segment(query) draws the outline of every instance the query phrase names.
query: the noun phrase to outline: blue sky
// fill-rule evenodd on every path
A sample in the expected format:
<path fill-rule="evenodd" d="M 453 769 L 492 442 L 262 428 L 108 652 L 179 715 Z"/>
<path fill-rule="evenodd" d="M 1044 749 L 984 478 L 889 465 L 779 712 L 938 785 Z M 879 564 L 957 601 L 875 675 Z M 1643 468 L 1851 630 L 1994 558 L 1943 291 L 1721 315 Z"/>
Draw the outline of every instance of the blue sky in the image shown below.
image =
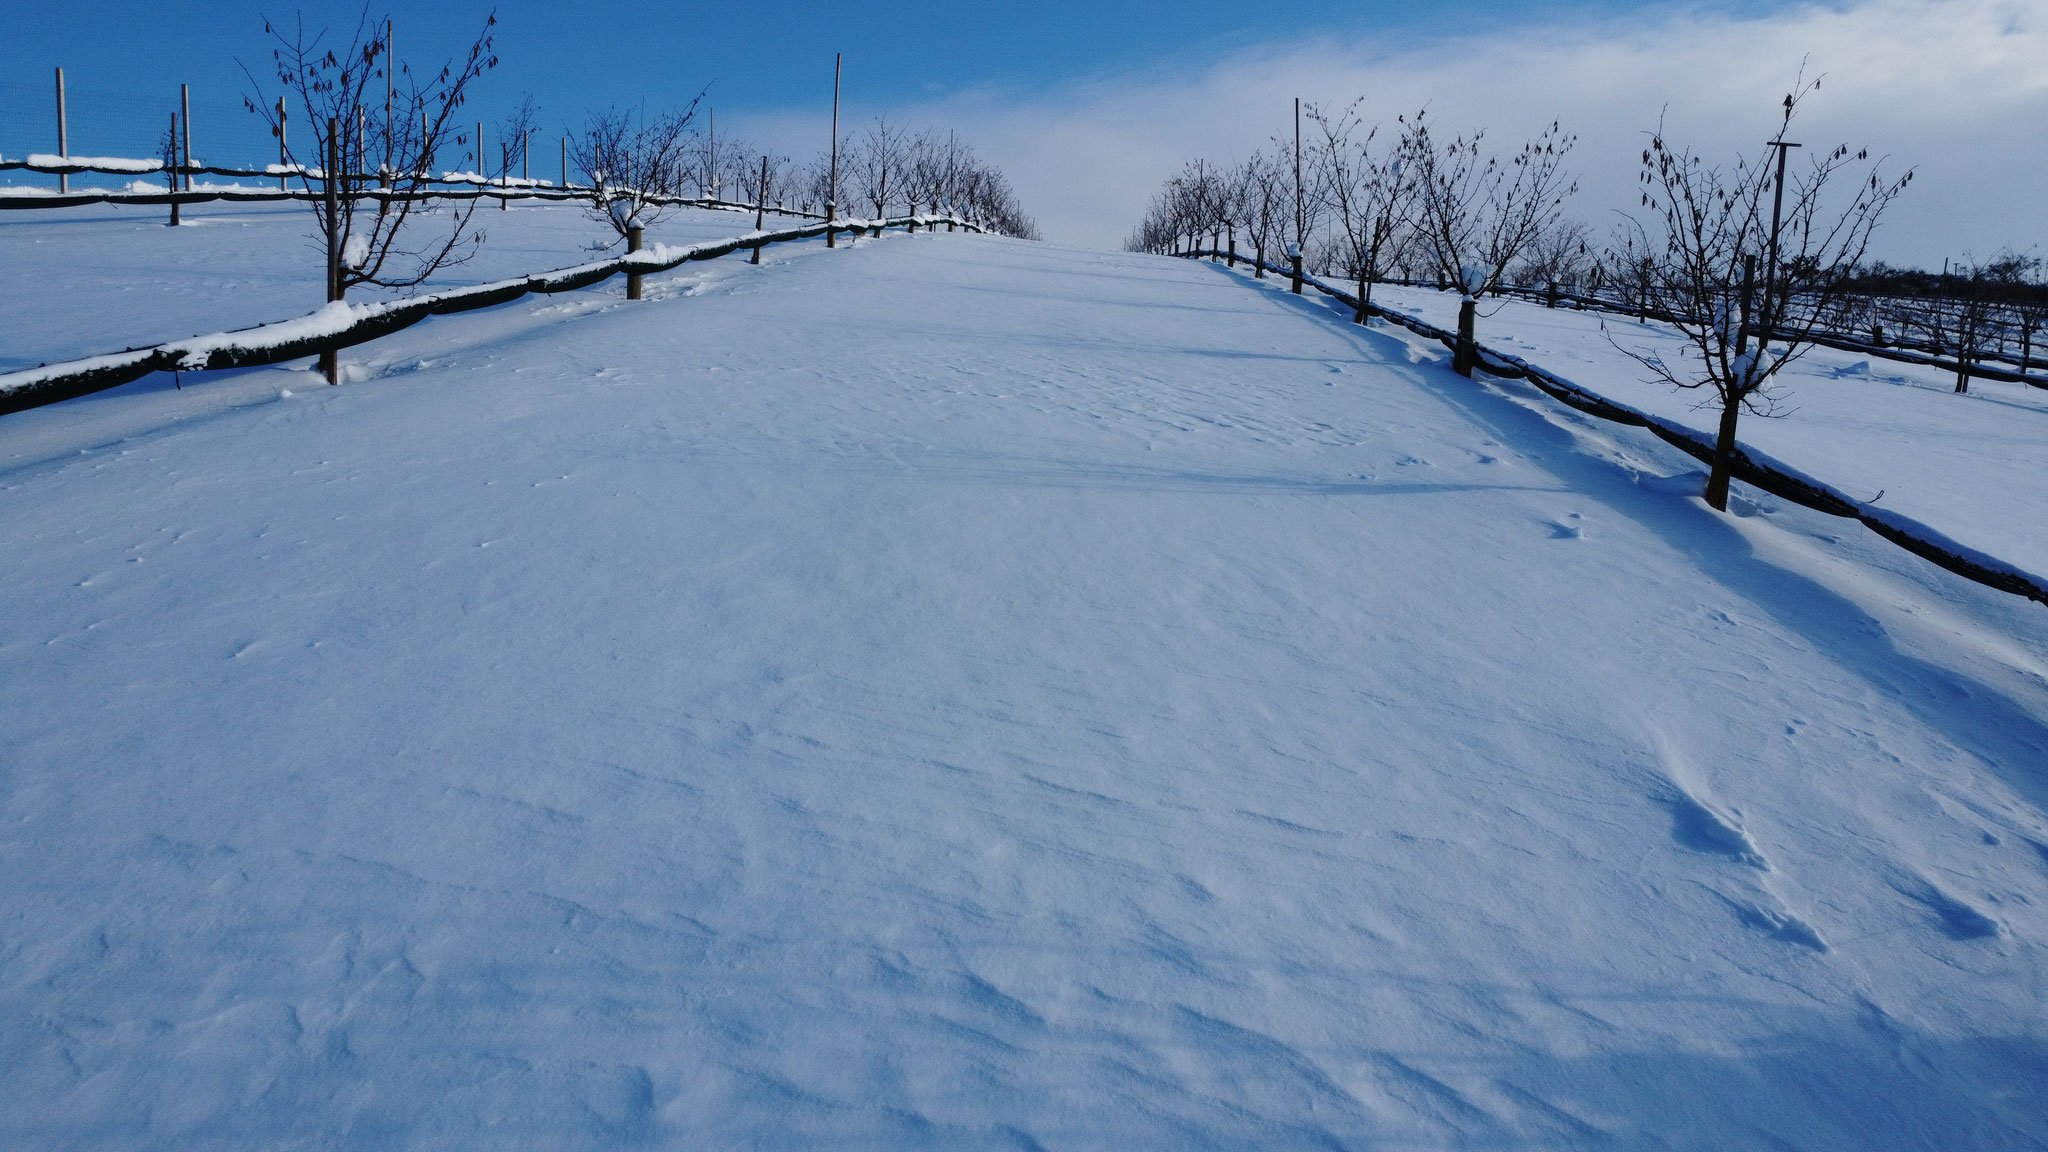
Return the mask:
<path fill-rule="evenodd" d="M 1830 80 L 1810 109 L 1807 131 L 1891 156 L 1921 173 L 1879 237 L 1883 257 L 1938 265 L 1945 256 L 2048 247 L 2041 192 L 2048 174 L 2048 0 L 1874 0 L 1629 4 L 1600 0 L 1404 3 L 1060 0 L 1032 5 L 749 3 L 591 6 L 511 0 L 498 7 L 500 66 L 478 90 L 472 113 L 489 123 L 531 92 L 548 131 L 574 130 L 588 111 L 616 103 L 679 104 L 708 82 L 721 129 L 801 160 L 826 144 L 833 52 L 846 52 L 846 123 L 884 114 L 911 124 L 952 126 L 1008 172 L 1052 239 L 1113 246 L 1143 211 L 1146 196 L 1187 158 L 1235 159 L 1284 131 L 1293 96 L 1336 105 L 1364 96 L 1372 120 L 1427 105 L 1447 128 L 1487 128 L 1505 142 L 1558 118 L 1581 135 L 1579 215 L 1601 228 L 1628 202 L 1643 133 L 1661 117 L 1710 154 L 1754 149 L 1801 61 Z M 268 61 L 262 16 L 352 26 L 359 3 L 153 5 L 128 0 L 8 0 L 0 33 L 0 156 L 54 150 L 51 67 L 67 67 L 74 155 L 147 152 L 172 108 L 180 80 L 195 84 L 195 149 L 204 160 L 261 161 L 268 139 L 239 103 L 247 87 L 235 64 Z M 400 58 L 434 64 L 464 49 L 490 7 L 465 1 L 399 12 Z"/>
<path fill-rule="evenodd" d="M 787 113 L 828 103 L 833 52 L 847 54 L 845 97 L 850 111 L 870 111 L 990 89 L 1033 96 L 1101 76 L 1146 69 L 1195 67 L 1250 45 L 1311 37 L 1396 32 L 1406 36 L 1445 37 L 1596 18 L 1644 6 L 1587 1 L 1508 4 L 1445 0 L 1434 3 L 1244 3 L 1240 0 L 1106 2 L 1083 0 L 1017 5 L 923 2 L 860 6 L 811 2 L 592 5 L 510 0 L 497 6 L 500 67 L 482 86 L 477 103 L 485 118 L 531 91 L 551 128 L 574 127 L 588 110 L 614 102 L 663 104 L 686 99 L 706 83 L 727 114 Z M 268 54 L 262 18 L 284 21 L 301 14 L 309 27 L 352 27 L 360 4 L 144 3 L 133 0 L 13 0 L 0 41 L 0 153 L 47 147 L 51 68 L 64 64 L 74 104 L 74 152 L 135 133 L 155 104 L 167 113 L 179 82 L 193 83 L 218 122 L 245 90 L 235 61 L 260 69 Z M 493 6 L 467 2 L 408 7 L 397 15 L 400 56 L 415 65 L 439 60 L 466 46 Z"/>

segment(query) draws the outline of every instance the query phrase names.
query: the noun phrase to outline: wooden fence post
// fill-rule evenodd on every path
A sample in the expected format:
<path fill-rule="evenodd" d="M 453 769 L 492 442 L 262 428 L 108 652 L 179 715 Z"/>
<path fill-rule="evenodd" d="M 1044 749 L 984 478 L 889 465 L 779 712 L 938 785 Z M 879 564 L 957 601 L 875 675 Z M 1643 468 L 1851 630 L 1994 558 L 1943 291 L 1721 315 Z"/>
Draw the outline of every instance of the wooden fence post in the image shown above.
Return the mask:
<path fill-rule="evenodd" d="M 642 299 L 642 273 L 635 271 L 627 271 L 627 299 L 636 301 Z M 627 229 L 628 254 L 641 251 L 643 236 L 643 228 L 636 224 Z"/>

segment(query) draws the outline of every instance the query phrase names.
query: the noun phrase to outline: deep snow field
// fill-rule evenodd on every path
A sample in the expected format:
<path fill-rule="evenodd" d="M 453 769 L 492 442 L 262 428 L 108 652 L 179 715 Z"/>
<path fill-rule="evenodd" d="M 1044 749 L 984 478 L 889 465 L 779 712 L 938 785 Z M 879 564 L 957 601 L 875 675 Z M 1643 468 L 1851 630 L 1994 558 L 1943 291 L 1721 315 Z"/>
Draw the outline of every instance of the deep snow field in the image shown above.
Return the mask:
<path fill-rule="evenodd" d="M 2042 1148 L 2048 1123 L 2048 609 L 1953 578 L 1859 529 L 1746 490 L 1728 517 L 1703 507 L 1695 464 L 1647 435 L 1578 418 L 1519 384 L 1460 380 L 1439 348 L 1205 264 L 954 234 L 891 236 L 834 252 L 812 243 L 680 269 L 628 304 L 620 284 L 433 321 L 348 353 L 350 382 L 329 389 L 304 367 L 162 378 L 0 420 L 0 1146 L 56 1148 Z M 274 210 L 153 232 L 108 213 L 0 216 L 5 367 L 312 310 L 318 265 L 270 270 L 304 228 Z M 593 227 L 558 208 L 512 210 L 466 278 L 580 263 Z M 1985 550 L 2023 562 L 2044 520 L 2033 503 Z M 2026 434 L 2014 407 L 1961 398 L 1989 436 Z M 1813 425 L 1804 445 L 1826 445 L 1829 410 L 1816 403 L 1779 426 Z M 659 241 L 716 234 L 723 219 L 684 219 Z"/>

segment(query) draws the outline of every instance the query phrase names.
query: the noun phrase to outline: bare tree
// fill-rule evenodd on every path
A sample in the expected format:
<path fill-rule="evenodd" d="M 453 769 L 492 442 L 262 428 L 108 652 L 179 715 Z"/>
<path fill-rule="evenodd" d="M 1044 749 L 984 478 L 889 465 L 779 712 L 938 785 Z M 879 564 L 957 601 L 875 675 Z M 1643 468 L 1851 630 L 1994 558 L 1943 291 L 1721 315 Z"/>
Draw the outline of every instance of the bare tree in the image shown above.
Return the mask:
<path fill-rule="evenodd" d="M 1306 110 L 1315 129 L 1312 148 L 1321 198 L 1333 223 L 1333 241 L 1343 264 L 1358 286 L 1355 323 L 1367 323 L 1372 285 L 1399 256 L 1410 234 L 1414 187 L 1400 150 L 1374 149 L 1378 128 L 1364 125 L 1356 101 L 1335 115 L 1311 104 Z"/>
<path fill-rule="evenodd" d="M 1547 307 L 1556 307 L 1560 290 L 1573 291 L 1580 287 L 1592 264 L 1591 229 L 1581 221 L 1568 217 L 1560 217 L 1536 239 L 1511 272 L 1511 276 L 1520 286 L 1545 290 Z"/>
<path fill-rule="evenodd" d="M 862 132 L 858 149 L 851 166 L 862 196 L 871 203 L 877 220 L 887 217 L 887 205 L 900 199 L 906 179 L 913 138 L 904 130 L 879 117 Z M 873 233 L 881 234 L 878 225 Z"/>
<path fill-rule="evenodd" d="M 1507 158 L 1483 153 L 1483 131 L 1438 144 L 1423 112 L 1401 120 L 1407 130 L 1401 147 L 1416 187 L 1420 232 L 1441 276 L 1459 285 L 1463 294 L 1453 369 L 1469 377 L 1476 363 L 1474 324 L 1477 297 L 1498 288 L 1511 265 L 1561 216 L 1565 200 L 1577 191 L 1562 166 L 1577 137 L 1563 133 L 1555 122 Z"/>
<path fill-rule="evenodd" d="M 592 116 L 571 149 L 574 162 L 589 174 L 592 189 L 590 215 L 611 227 L 630 252 L 640 250 L 644 230 L 666 214 L 682 194 L 689 159 L 690 125 L 702 96 L 702 92 L 683 109 L 654 115 L 614 109 Z M 628 299 L 641 299 L 641 274 L 628 272 Z"/>
<path fill-rule="evenodd" d="M 528 149 L 531 136 L 538 126 L 538 113 L 532 97 L 529 93 L 523 97 L 519 107 L 495 125 L 500 180 L 502 185 L 509 186 L 515 166 L 519 168 L 523 179 L 528 165 Z M 509 207 L 509 198 L 500 198 L 501 210 Z"/>
<path fill-rule="evenodd" d="M 1254 249 L 1255 277 L 1264 279 L 1268 254 L 1273 253 L 1291 228 L 1293 212 L 1290 199 L 1291 173 L 1263 152 L 1255 151 L 1237 171 L 1236 180 L 1240 185 L 1247 237 Z"/>
<path fill-rule="evenodd" d="M 308 36 L 301 19 L 289 35 L 266 22 L 276 79 L 313 130 L 309 150 L 285 147 L 286 164 L 307 192 L 318 195 L 313 214 L 327 257 L 326 296 L 330 303 L 341 302 L 350 288 L 362 284 L 401 289 L 420 285 L 440 269 L 466 260 L 482 236 L 468 230 L 475 202 L 448 209 L 427 205 L 432 159 L 447 142 L 464 143 L 454 119 L 473 81 L 498 63 L 492 52 L 496 16 L 490 16 L 460 63 L 447 64 L 424 79 L 402 65 L 390 79 L 393 92 L 388 121 L 383 100 L 371 98 L 372 85 L 392 68 L 388 41 L 378 33 L 388 22 L 370 20 L 366 6 L 351 37 L 345 43 L 323 31 Z M 270 101 L 245 65 L 253 93 L 243 101 L 283 141 L 282 102 Z M 416 219 L 436 216 L 447 219 L 446 232 L 416 247 L 401 242 Z M 373 123 L 388 151 L 379 173 L 369 174 L 366 153 Z M 331 384 L 339 381 L 338 353 L 321 355 L 321 367 Z M 376 202 L 375 214 L 358 211 L 365 198 Z"/>
<path fill-rule="evenodd" d="M 1888 180 L 1866 150 L 1851 152 L 1846 145 L 1817 153 L 1786 182 L 1786 136 L 1800 102 L 1819 85 L 1802 80 L 1784 100 L 1778 136 L 1759 156 L 1738 159 L 1732 170 L 1708 164 L 1688 148 L 1673 147 L 1658 130 L 1641 157 L 1642 218 L 1630 218 L 1625 256 L 1650 268 L 1644 301 L 1665 313 L 1686 343 L 1683 356 L 1614 344 L 1644 367 L 1652 379 L 1683 389 L 1709 388 L 1720 411 L 1718 434 L 1704 497 L 1712 508 L 1725 511 L 1739 415 L 1746 410 L 1761 417 L 1785 414 L 1771 385 L 1777 375 L 1812 346 L 1812 336 L 1846 291 L 1884 211 L 1909 183 L 1913 172 Z M 1865 169 L 1852 183 L 1840 179 L 1853 164 Z"/>

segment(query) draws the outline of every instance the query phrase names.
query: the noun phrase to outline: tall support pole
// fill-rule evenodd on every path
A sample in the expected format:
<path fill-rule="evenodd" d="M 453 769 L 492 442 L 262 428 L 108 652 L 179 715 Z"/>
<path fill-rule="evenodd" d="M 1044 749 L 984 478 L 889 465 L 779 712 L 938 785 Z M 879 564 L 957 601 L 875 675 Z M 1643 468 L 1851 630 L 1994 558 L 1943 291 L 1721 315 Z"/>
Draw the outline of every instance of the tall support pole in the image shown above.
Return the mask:
<path fill-rule="evenodd" d="M 280 167 L 279 182 L 280 191 L 288 191 L 288 176 L 283 170 L 289 163 L 287 133 L 287 106 L 284 97 L 280 96 L 277 103 L 277 132 L 279 147 L 279 163 Z"/>
<path fill-rule="evenodd" d="M 394 152 L 394 101 L 396 64 L 394 51 L 395 27 L 392 20 L 388 19 L 384 47 L 386 82 L 385 117 L 384 122 L 384 152 L 380 183 L 388 189 L 395 174 L 393 170 Z"/>
<path fill-rule="evenodd" d="M 708 108 L 707 150 L 705 180 L 700 190 L 711 199 L 716 200 L 718 195 L 718 181 L 715 120 L 715 108 Z"/>
<path fill-rule="evenodd" d="M 59 158 L 68 156 L 68 132 L 65 84 L 63 68 L 58 66 L 55 70 L 55 91 L 57 120 L 58 152 Z M 60 173 L 58 177 L 60 193 L 68 192 L 68 176 Z"/>
<path fill-rule="evenodd" d="M 1294 157 L 1295 229 L 1295 239 L 1290 249 L 1292 292 L 1297 295 L 1303 294 L 1303 247 L 1305 243 L 1305 203 L 1302 179 L 1300 97 L 1294 100 L 1295 108 L 1294 122 L 1295 132 Z"/>
<path fill-rule="evenodd" d="M 765 206 L 767 197 L 769 160 L 765 152 L 762 157 L 759 182 L 757 186 L 757 209 L 756 232 L 763 230 L 765 223 Z M 750 259 L 750 264 L 756 265 L 760 264 L 761 244 L 755 244 Z"/>
<path fill-rule="evenodd" d="M 1768 344 L 1785 302 L 1779 298 L 1777 276 L 1780 254 L 1780 231 L 1782 215 L 1782 206 L 1788 150 L 1803 145 L 1784 142 L 1782 138 L 1768 144 L 1777 149 L 1776 181 L 1772 222 L 1768 245 L 1768 253 L 1759 320 L 1759 356 Z"/>
<path fill-rule="evenodd" d="M 828 248 L 836 247 L 836 236 L 832 226 L 836 216 L 836 195 L 838 187 L 838 154 L 839 144 L 837 128 L 839 117 L 840 90 L 843 60 L 843 54 L 835 52 L 835 73 L 832 120 L 831 155 L 825 206 L 827 227 L 826 235 Z"/>
<path fill-rule="evenodd" d="M 561 140 L 561 155 L 562 187 L 565 191 L 569 186 L 569 172 L 567 142 L 566 135 Z"/>
<path fill-rule="evenodd" d="M 167 179 L 173 194 L 170 206 L 169 226 L 175 227 L 181 224 L 180 204 L 175 197 L 179 184 L 179 178 L 175 166 Z M 179 137 L 180 120 L 178 112 L 172 112 L 170 126 L 175 160 L 175 142 Z"/>
<path fill-rule="evenodd" d="M 192 163 L 191 146 L 189 85 L 181 84 L 180 150 L 182 155 L 182 165 L 185 169 L 182 182 L 184 190 L 191 191 L 192 177 L 190 170 Z"/>
<path fill-rule="evenodd" d="M 323 172 L 325 232 L 327 263 L 327 298 L 330 303 L 340 301 L 343 297 L 341 262 L 340 212 L 338 186 L 341 170 L 340 124 L 338 117 L 329 117 Z M 330 385 L 338 385 L 338 350 L 329 350 L 320 354 L 320 366 Z"/>

